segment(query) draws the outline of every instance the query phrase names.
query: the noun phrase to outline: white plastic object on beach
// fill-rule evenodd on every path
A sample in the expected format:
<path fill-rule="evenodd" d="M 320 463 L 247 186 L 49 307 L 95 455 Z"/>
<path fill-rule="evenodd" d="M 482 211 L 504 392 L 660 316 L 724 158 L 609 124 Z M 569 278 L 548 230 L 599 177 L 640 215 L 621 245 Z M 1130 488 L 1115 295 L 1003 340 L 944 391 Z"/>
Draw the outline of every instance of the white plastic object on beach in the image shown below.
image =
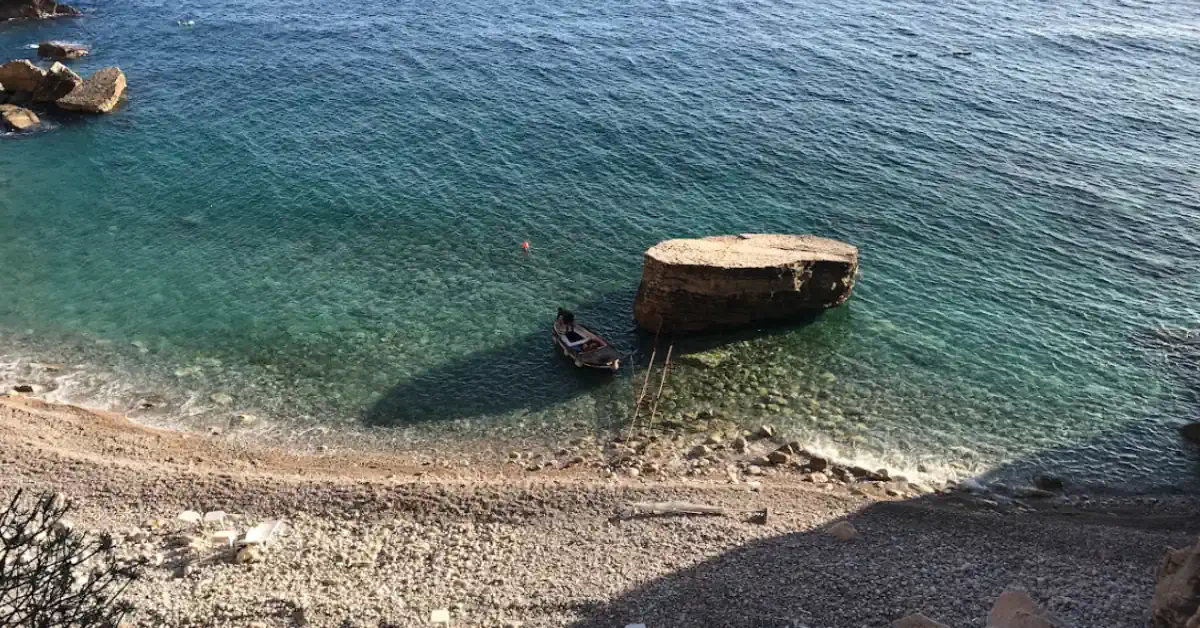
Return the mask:
<path fill-rule="evenodd" d="M 176 518 L 187 523 L 196 524 L 200 523 L 202 520 L 202 516 L 199 512 L 188 510 L 180 513 Z"/>
<path fill-rule="evenodd" d="M 450 621 L 449 609 L 436 609 L 431 612 L 430 619 L 430 623 L 437 624 L 449 625 Z"/>
<path fill-rule="evenodd" d="M 243 538 L 240 542 L 240 545 L 265 544 L 269 542 L 283 524 L 283 520 L 269 520 L 263 522 L 248 530 Z"/>
<path fill-rule="evenodd" d="M 232 547 L 237 539 L 238 533 L 234 530 L 222 530 L 212 534 L 212 539 L 218 544 L 225 547 Z"/>
<path fill-rule="evenodd" d="M 223 511 L 212 511 L 204 513 L 203 520 L 206 523 L 220 523 L 224 521 L 226 517 L 226 513 Z"/>

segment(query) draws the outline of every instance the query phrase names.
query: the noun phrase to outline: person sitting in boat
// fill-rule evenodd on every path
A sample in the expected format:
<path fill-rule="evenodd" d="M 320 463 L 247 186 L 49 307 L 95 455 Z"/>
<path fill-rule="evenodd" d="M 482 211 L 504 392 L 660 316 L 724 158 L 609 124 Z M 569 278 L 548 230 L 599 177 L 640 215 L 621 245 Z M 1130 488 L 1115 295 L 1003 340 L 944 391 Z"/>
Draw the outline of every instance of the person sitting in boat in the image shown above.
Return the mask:
<path fill-rule="evenodd" d="M 574 314 L 568 310 L 560 307 L 558 309 L 557 321 L 563 322 L 564 327 L 567 332 L 574 332 Z"/>

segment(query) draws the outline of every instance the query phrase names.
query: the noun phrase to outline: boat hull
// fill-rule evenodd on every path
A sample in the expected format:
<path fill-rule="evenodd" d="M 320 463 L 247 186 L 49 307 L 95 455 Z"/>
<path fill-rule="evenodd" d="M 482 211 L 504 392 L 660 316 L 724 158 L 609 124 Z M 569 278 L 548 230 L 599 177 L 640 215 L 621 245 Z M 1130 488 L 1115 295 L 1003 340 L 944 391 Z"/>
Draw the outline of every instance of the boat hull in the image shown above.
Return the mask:
<path fill-rule="evenodd" d="M 587 343 L 571 342 L 562 326 L 556 324 L 552 330 L 551 337 L 556 347 L 567 359 L 572 360 L 576 367 L 610 371 L 617 372 L 620 367 L 620 356 L 608 343 L 585 328 L 576 325 L 574 332 L 585 341 L 601 343 L 599 347 L 583 350 Z"/>

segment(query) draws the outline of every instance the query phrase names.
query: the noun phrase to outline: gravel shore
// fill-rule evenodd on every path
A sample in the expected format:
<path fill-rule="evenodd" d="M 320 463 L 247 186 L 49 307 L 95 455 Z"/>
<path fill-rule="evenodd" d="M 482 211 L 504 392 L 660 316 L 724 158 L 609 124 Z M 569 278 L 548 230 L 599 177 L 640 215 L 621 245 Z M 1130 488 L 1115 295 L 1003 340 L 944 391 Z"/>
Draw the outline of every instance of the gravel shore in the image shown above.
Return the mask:
<path fill-rule="evenodd" d="M 0 400 L 0 495 L 19 489 L 62 491 L 76 503 L 75 524 L 116 533 L 123 555 L 151 560 L 147 573 L 128 593 L 138 610 L 129 620 L 134 626 L 421 626 L 444 608 L 455 626 L 690 627 L 882 627 L 915 610 L 950 626 L 983 626 L 992 601 L 1007 588 L 1023 588 L 1070 626 L 1145 626 L 1157 562 L 1166 547 L 1190 544 L 1199 526 L 1195 501 L 1184 497 L 1114 501 L 1045 501 L 1042 506 L 956 492 L 889 496 L 847 486 L 817 485 L 798 474 L 769 475 L 749 482 L 721 476 L 604 477 L 585 465 L 532 471 L 521 463 L 449 468 L 397 454 L 305 456 L 235 447 L 216 439 L 142 428 L 114 415 L 9 396 Z M 256 563 L 240 564 L 211 534 L 222 529 L 243 530 L 267 519 L 285 522 Z M 675 501 L 721 508 L 719 515 L 640 516 L 630 504 Z M 183 510 L 225 512 L 224 521 L 195 524 L 177 518 Z M 838 520 L 856 527 L 858 538 L 847 542 L 825 533 Z"/>

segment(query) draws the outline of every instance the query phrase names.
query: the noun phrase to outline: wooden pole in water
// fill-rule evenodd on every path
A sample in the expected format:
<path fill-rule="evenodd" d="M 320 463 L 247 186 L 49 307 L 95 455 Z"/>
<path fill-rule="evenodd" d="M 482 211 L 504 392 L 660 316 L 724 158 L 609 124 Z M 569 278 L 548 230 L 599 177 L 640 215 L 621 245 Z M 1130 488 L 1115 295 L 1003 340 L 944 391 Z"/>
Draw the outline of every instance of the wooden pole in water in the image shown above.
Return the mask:
<path fill-rule="evenodd" d="M 640 407 L 645 398 L 648 387 L 649 380 L 653 370 L 653 367 L 656 356 L 659 334 L 661 331 L 661 326 L 659 331 L 656 335 L 651 357 L 643 383 L 641 390 L 636 399 L 634 412 L 630 422 L 630 429 L 636 428 L 637 424 L 637 419 L 640 412 Z"/>
<path fill-rule="evenodd" d="M 670 362 L 673 349 L 673 342 L 669 347 L 664 364 L 662 377 L 660 383 L 652 408 L 652 412 L 649 419 L 650 426 L 652 426 L 656 417 L 657 407 L 661 398 L 662 393 L 670 371 Z"/>

